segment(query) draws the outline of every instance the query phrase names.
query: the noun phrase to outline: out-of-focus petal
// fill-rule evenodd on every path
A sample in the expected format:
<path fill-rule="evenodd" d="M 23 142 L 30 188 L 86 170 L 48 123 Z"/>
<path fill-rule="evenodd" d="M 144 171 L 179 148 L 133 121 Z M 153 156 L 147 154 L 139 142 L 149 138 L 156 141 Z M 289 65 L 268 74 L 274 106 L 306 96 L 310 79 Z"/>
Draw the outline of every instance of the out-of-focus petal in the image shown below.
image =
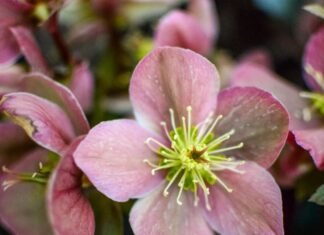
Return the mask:
<path fill-rule="evenodd" d="M 235 68 L 231 76 L 231 82 L 233 86 L 252 86 L 257 87 L 266 91 L 270 93 L 280 101 L 285 107 L 288 111 L 290 118 L 290 124 L 289 122 L 290 129 L 302 129 L 310 127 L 314 127 L 318 126 L 319 122 L 315 116 L 311 121 L 305 121 L 303 117 L 303 110 L 309 106 L 308 100 L 300 97 L 300 90 L 299 90 L 291 84 L 280 78 L 264 67 L 251 63 L 243 63 Z"/>
<path fill-rule="evenodd" d="M 0 52 L 1 50 L 0 57 L 0 66 L 6 65 L 10 65 L 15 62 L 19 55 L 20 51 L 18 46 L 12 34 L 9 29 L 9 27 L 15 25 L 23 19 L 23 15 L 30 10 L 31 6 L 26 2 L 19 1 L 13 0 L 0 0 Z"/>
<path fill-rule="evenodd" d="M 48 222 L 45 207 L 45 185 L 42 185 L 34 183 L 27 183 L 25 182 L 14 185 L 5 191 L 1 188 L 0 199 L 0 218 L 1 222 L 8 230 L 14 234 L 35 235 L 43 235 L 45 234 L 52 235 L 51 228 Z M 38 164 L 46 159 L 47 152 L 43 150 L 39 149 L 27 155 L 10 170 L 21 172 L 33 172 L 38 170 Z M 5 180 L 10 180 L 9 176 L 4 176 L 0 179 L 1 183 Z"/>
<path fill-rule="evenodd" d="M 270 167 L 277 158 L 286 141 L 288 133 L 288 126 L 289 120 L 287 112 L 281 104 L 268 93 L 259 89 L 252 87 L 238 87 L 227 89 L 221 92 L 218 97 L 217 115 L 224 115 L 215 131 L 217 135 L 221 135 L 232 130 L 236 132 L 226 141 L 224 147 L 236 145 L 243 142 L 244 146 L 238 150 L 234 150 L 229 153 L 232 156 L 243 159 L 255 161 L 265 167 Z"/>
<path fill-rule="evenodd" d="M 239 63 L 251 63 L 271 69 L 272 65 L 272 61 L 271 56 L 267 50 L 263 49 L 257 49 L 250 51 L 245 54 L 239 59 Z"/>
<path fill-rule="evenodd" d="M 10 29 L 6 29 L 0 28 L 0 52 L 1 50 L 0 57 L 0 66 L 8 66 L 14 63 L 17 59 L 20 53 L 19 48 L 13 36 L 9 30 Z"/>
<path fill-rule="evenodd" d="M 21 143 L 28 143 L 28 139 L 25 137 L 27 137 L 23 129 L 19 126 L 12 123 L 6 122 L 1 122 L 0 125 L 0 131 L 1 135 L 0 142 L 0 150 L 12 147 L 15 145 L 19 145 Z"/>
<path fill-rule="evenodd" d="M 1 135 L 0 142 L 0 167 L 4 165 L 7 166 L 16 161 L 30 149 L 35 145 L 33 143 L 21 127 L 9 122 L 0 122 L 0 131 Z M 0 170 L 0 175 L 4 174 Z"/>
<path fill-rule="evenodd" d="M 292 187 L 300 177 L 312 169 L 313 165 L 310 158 L 309 153 L 297 144 L 294 136 L 291 132 L 288 137 L 287 141 L 278 159 L 270 170 L 271 173 L 274 177 L 276 181 L 280 186 L 285 187 Z"/>
<path fill-rule="evenodd" d="M 311 88 L 315 90 L 324 92 L 324 25 L 317 32 L 312 35 L 307 44 L 305 49 L 303 61 L 304 65 L 305 75 L 305 79 L 307 83 Z"/>
<path fill-rule="evenodd" d="M 37 43 L 29 29 L 23 26 L 17 26 L 11 28 L 11 32 L 12 32 L 19 46 L 20 50 L 23 54 L 28 62 L 31 66 L 33 71 L 35 71 L 50 75 L 51 73 L 46 61 L 41 52 L 39 47 L 38 47 Z"/>
<path fill-rule="evenodd" d="M 156 46 L 172 46 L 185 48 L 190 49 L 198 53 L 203 54 L 207 54 L 212 50 L 213 42 L 203 28 L 195 18 L 189 14 L 181 11 L 172 11 L 160 20 L 158 27 L 157 27 L 154 41 Z"/>
<path fill-rule="evenodd" d="M 320 127 L 322 128 L 315 129 L 303 130 L 297 130 L 292 132 L 295 136 L 296 142 L 305 149 L 309 151 L 316 165 L 319 169 L 324 170 L 324 147 L 323 143 L 324 137 L 324 127 Z"/>
<path fill-rule="evenodd" d="M 63 109 L 70 119 L 77 135 L 86 134 L 89 130 L 89 125 L 84 113 L 77 99 L 69 89 L 59 83 L 54 81 L 48 77 L 42 74 L 38 73 L 31 73 L 25 76 L 24 76 L 21 83 L 22 91 L 28 92 L 49 100 L 58 105 Z"/>
<path fill-rule="evenodd" d="M 189 50 L 179 48 L 165 47 L 156 49 L 142 60 L 137 66 L 132 76 L 130 87 L 130 98 L 133 105 L 136 117 L 140 124 L 152 130 L 161 131 L 160 122 L 165 121 L 170 128 L 170 119 L 169 108 L 174 110 L 176 123 L 180 124 L 179 119 L 183 116 L 187 116 L 186 106 L 192 106 L 192 121 L 195 125 L 207 117 L 210 112 L 215 110 L 217 99 L 217 95 L 219 88 L 219 79 L 217 70 L 210 62 L 201 56 Z"/>
<path fill-rule="evenodd" d="M 95 225 L 94 216 L 91 205 L 87 199 L 83 194 L 82 189 L 82 178 L 83 174 L 77 167 L 74 162 L 72 155 L 74 151 L 80 142 L 80 140 L 76 140 L 71 144 L 63 155 L 63 157 L 58 165 L 52 174 L 48 184 L 47 199 L 47 207 L 49 216 L 53 229 L 56 234 L 65 235 L 93 235 L 95 230 Z"/>
<path fill-rule="evenodd" d="M 219 25 L 218 18 L 216 10 L 215 1 L 211 0 L 190 0 L 189 8 L 189 12 L 194 18 L 198 20 L 200 24 L 204 29 L 208 36 L 212 42 L 218 36 L 219 30 Z"/>
<path fill-rule="evenodd" d="M 150 166 L 144 162 L 144 158 L 156 163 L 158 159 L 155 155 L 144 142 L 150 137 L 153 137 L 159 141 L 158 137 L 139 126 L 135 121 L 129 120 L 116 120 L 118 121 L 103 122 L 92 129 L 76 150 L 74 154 L 75 162 L 83 172 L 87 175 L 89 179 L 97 189 L 110 198 L 117 201 L 126 201 L 130 198 L 138 197 L 142 196 L 153 189 L 161 182 L 162 178 L 160 174 L 152 175 Z"/>
<path fill-rule="evenodd" d="M 2 96 L 2 95 L 9 92 L 18 91 L 19 89 L 22 78 L 22 76 L 24 73 L 24 72 L 20 67 L 16 66 L 8 66 L 10 67 L 2 68 L 0 71 L 0 100 Z"/>
<path fill-rule="evenodd" d="M 130 223 L 135 234 L 148 235 L 152 234 L 167 235 L 171 234 L 212 235 L 213 233 L 207 224 L 203 217 L 199 207 L 195 207 L 192 197 L 191 192 L 183 194 L 181 198 L 183 205 L 178 205 L 177 202 L 178 187 L 174 187 L 172 188 L 168 197 L 163 196 L 163 187 L 159 188 L 145 198 L 137 202 L 132 209 L 130 215 Z"/>
<path fill-rule="evenodd" d="M 91 108 L 93 99 L 94 87 L 94 80 L 88 65 L 88 64 L 84 62 L 79 64 L 74 68 L 74 69 L 71 82 L 69 86 L 71 90 L 78 100 L 83 109 L 83 110 L 87 111 Z"/>
<path fill-rule="evenodd" d="M 280 190 L 272 177 L 266 170 L 254 163 L 250 162 L 246 162 L 241 168 L 245 173 L 241 174 L 225 171 L 219 172 L 218 175 L 233 191 L 229 194 L 223 187 L 218 184 L 211 187 L 209 199 L 211 207 L 210 211 L 206 210 L 206 218 L 209 223 L 215 230 L 221 234 L 231 235 L 244 234 L 263 234 L 284 235 L 283 226 L 282 202 Z"/>
<path fill-rule="evenodd" d="M 52 151 L 59 153 L 72 141 L 75 136 L 73 131 L 71 122 L 64 112 L 55 104 L 31 94 L 20 92 L 10 93 L 3 96 L 0 105 L 0 110 L 4 112 L 11 120 L 21 126 L 33 140 L 42 146 Z"/>
<path fill-rule="evenodd" d="M 0 9 L 1 15 L 15 15 L 16 17 L 21 14 L 24 13 L 25 13 L 32 9 L 32 5 L 26 1 L 8 0 L 0 0 L 0 4 L 1 8 Z"/>

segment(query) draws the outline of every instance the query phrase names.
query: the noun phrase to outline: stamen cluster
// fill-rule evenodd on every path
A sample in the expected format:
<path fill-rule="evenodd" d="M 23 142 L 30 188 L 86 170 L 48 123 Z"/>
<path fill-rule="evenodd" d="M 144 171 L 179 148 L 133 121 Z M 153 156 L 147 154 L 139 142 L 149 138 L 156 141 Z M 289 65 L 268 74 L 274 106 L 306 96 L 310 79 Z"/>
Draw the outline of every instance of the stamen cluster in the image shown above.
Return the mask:
<path fill-rule="evenodd" d="M 183 117 L 181 119 L 182 122 L 180 126 L 176 125 L 174 112 L 173 109 L 169 109 L 172 128 L 169 133 L 166 122 L 160 122 L 170 143 L 169 147 L 152 138 L 148 138 L 145 142 L 151 150 L 155 152 L 159 159 L 158 165 L 147 160 L 143 160 L 152 167 L 152 174 L 154 175 L 156 171 L 167 170 L 166 179 L 168 183 L 163 192 L 164 196 L 168 196 L 170 187 L 176 182 L 179 188 L 179 192 L 177 198 L 177 203 L 182 206 L 181 197 L 184 190 L 194 192 L 194 206 L 198 205 L 199 198 L 198 195 L 198 186 L 202 189 L 205 198 L 206 208 L 210 209 L 208 198 L 209 192 L 209 186 L 218 183 L 228 192 L 232 192 L 232 189 L 217 175 L 216 171 L 229 170 L 238 173 L 244 173 L 236 168 L 245 162 L 236 159 L 223 154 L 228 151 L 238 149 L 243 147 L 243 143 L 233 146 L 221 148 L 222 143 L 227 140 L 235 133 L 234 129 L 218 137 L 213 136 L 214 130 L 218 122 L 223 118 L 221 114 L 214 119 L 211 113 L 206 120 L 195 126 L 191 124 L 192 109 L 189 105 L 187 108 L 187 118 Z"/>

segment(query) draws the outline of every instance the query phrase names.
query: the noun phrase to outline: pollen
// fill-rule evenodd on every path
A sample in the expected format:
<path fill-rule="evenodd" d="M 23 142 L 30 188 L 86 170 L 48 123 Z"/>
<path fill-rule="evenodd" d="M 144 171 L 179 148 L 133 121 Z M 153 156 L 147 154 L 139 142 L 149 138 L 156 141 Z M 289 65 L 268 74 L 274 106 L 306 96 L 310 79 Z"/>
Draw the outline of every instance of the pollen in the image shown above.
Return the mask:
<path fill-rule="evenodd" d="M 235 134 L 235 130 L 233 129 L 219 136 L 215 136 L 215 129 L 223 117 L 221 114 L 214 119 L 212 113 L 202 122 L 196 125 L 192 125 L 192 106 L 187 106 L 187 117 L 181 117 L 177 126 L 173 109 L 169 109 L 171 126 L 170 130 L 166 122 L 161 122 L 161 125 L 170 143 L 168 146 L 152 138 L 148 138 L 145 143 L 159 158 L 158 164 L 153 163 L 146 159 L 143 161 L 152 168 L 152 176 L 158 171 L 166 171 L 166 181 L 168 182 L 163 192 L 164 197 L 169 196 L 169 191 L 172 185 L 178 185 L 177 205 L 182 205 L 181 197 L 184 191 L 191 191 L 194 195 L 194 205 L 197 206 L 199 201 L 198 192 L 198 188 L 202 189 L 206 208 L 210 210 L 210 205 L 208 200 L 209 192 L 209 186 L 218 184 L 231 194 L 233 190 L 218 176 L 218 172 L 226 170 L 241 174 L 245 173 L 237 168 L 245 162 L 225 154 L 233 150 L 243 148 L 244 144 L 242 142 L 232 146 L 221 147 L 221 146 Z"/>

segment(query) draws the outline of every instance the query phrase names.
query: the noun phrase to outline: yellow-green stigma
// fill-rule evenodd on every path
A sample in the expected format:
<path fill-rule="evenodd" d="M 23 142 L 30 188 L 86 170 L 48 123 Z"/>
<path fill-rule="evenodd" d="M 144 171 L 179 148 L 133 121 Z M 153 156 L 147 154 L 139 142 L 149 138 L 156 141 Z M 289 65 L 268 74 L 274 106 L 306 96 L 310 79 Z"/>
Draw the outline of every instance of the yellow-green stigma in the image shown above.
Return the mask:
<path fill-rule="evenodd" d="M 191 115 L 192 109 L 189 105 L 187 108 L 187 118 L 182 117 L 180 126 L 176 126 L 174 112 L 171 108 L 170 113 L 172 129 L 169 133 L 167 125 L 164 121 L 161 124 L 171 144 L 169 147 L 152 138 L 148 138 L 145 142 L 151 150 L 155 152 L 159 158 L 158 165 L 147 160 L 143 160 L 151 166 L 153 175 L 158 171 L 163 170 L 167 170 L 166 179 L 168 183 L 163 192 L 164 196 L 168 196 L 170 187 L 177 182 L 179 189 L 177 199 L 177 203 L 182 206 L 181 197 L 183 191 L 189 191 L 193 192 L 195 197 L 194 204 L 198 206 L 198 188 L 200 187 L 203 191 L 207 210 L 210 209 L 208 198 L 209 192 L 209 187 L 217 183 L 221 185 L 227 192 L 232 192 L 231 188 L 227 186 L 225 182 L 217 176 L 217 171 L 228 170 L 237 173 L 244 173 L 236 168 L 245 162 L 232 157 L 228 157 L 223 153 L 233 150 L 238 149 L 243 147 L 243 143 L 228 147 L 221 148 L 222 143 L 227 140 L 236 132 L 232 130 L 216 138 L 213 133 L 218 122 L 222 119 L 221 115 L 214 120 L 211 113 L 206 120 L 194 127 L 191 122 Z"/>

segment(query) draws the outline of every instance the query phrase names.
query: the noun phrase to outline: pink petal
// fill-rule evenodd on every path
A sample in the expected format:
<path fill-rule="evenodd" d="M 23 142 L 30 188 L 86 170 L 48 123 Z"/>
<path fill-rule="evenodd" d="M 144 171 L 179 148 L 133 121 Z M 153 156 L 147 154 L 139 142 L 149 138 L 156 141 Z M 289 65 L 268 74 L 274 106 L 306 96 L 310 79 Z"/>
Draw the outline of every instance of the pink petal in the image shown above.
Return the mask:
<path fill-rule="evenodd" d="M 70 145 L 60 162 L 52 174 L 48 184 L 47 199 L 47 205 L 49 216 L 53 229 L 56 234 L 65 235 L 90 235 L 94 234 L 95 226 L 94 216 L 91 205 L 87 199 L 83 194 L 82 189 L 82 178 L 83 174 L 76 166 L 73 160 L 72 154 L 80 142 L 80 140 L 76 140 Z"/>
<path fill-rule="evenodd" d="M 0 66 L 7 66 L 12 64 L 18 59 L 20 52 L 19 48 L 13 36 L 9 30 L 9 29 L 0 28 L 0 52 L 1 50 L 0 57 Z"/>
<path fill-rule="evenodd" d="M 263 66 L 259 66 L 255 64 L 249 63 L 244 63 L 238 66 L 237 66 L 231 76 L 231 82 L 233 86 L 252 86 L 257 87 L 271 93 L 274 96 L 285 106 L 288 111 L 290 118 L 290 129 L 303 129 L 309 127 L 314 127 L 318 126 L 318 120 L 314 117 L 311 121 L 307 122 L 303 120 L 302 114 L 303 110 L 309 106 L 308 100 L 300 97 L 300 90 L 295 87 L 271 72 Z"/>
<path fill-rule="evenodd" d="M 324 92 L 324 52 L 323 54 L 324 48 L 324 26 L 322 26 L 317 32 L 312 35 L 307 44 L 305 49 L 304 56 L 304 63 L 305 75 L 305 79 L 309 86 L 313 89 Z M 311 66 L 313 71 L 314 69 L 317 73 L 321 74 L 321 77 L 317 78 L 313 76 L 313 74 L 308 72 L 307 70 L 307 66 Z"/>
<path fill-rule="evenodd" d="M 259 89 L 251 87 L 240 88 L 240 87 L 223 90 L 218 97 L 218 106 L 217 113 L 224 115 L 216 129 L 216 134 L 221 135 L 233 129 L 235 132 L 225 144 L 224 146 L 232 146 L 243 142 L 244 146 L 237 150 L 231 151 L 229 155 L 239 158 L 255 161 L 265 167 L 270 167 L 277 158 L 285 143 L 288 133 L 288 114 L 282 105 L 268 93 Z"/>
<path fill-rule="evenodd" d="M 23 19 L 23 15 L 30 10 L 30 4 L 21 1 L 13 0 L 0 0 L 0 52 L 1 50 L 0 57 L 0 66 L 5 65 L 10 65 L 14 63 L 18 57 L 20 53 L 19 48 L 12 34 L 9 29 L 9 27 L 18 24 Z"/>
<path fill-rule="evenodd" d="M 157 28 L 155 37 L 154 41 L 156 46 L 174 46 L 178 47 L 187 48 L 197 52 L 201 54 L 207 54 L 212 50 L 213 42 L 204 29 L 194 17 L 187 13 L 179 11 L 172 11 L 160 20 L 159 24 Z"/>
<path fill-rule="evenodd" d="M 137 66 L 132 76 L 130 87 L 130 96 L 134 109 L 136 117 L 142 125 L 157 131 L 160 130 L 160 122 L 164 121 L 168 123 L 170 128 L 170 121 L 169 108 L 173 109 L 177 119 L 182 116 L 187 116 L 186 106 L 192 106 L 192 122 L 196 124 L 202 121 L 216 106 L 216 98 L 219 88 L 219 78 L 218 73 L 214 66 L 207 60 L 201 56 L 189 50 L 169 47 L 162 47 L 155 50 L 143 59 Z"/>
<path fill-rule="evenodd" d="M 18 26 L 16 27 L 12 27 L 11 30 L 20 48 L 20 50 L 23 54 L 31 66 L 33 71 L 37 71 L 49 75 L 51 74 L 50 68 L 49 68 L 45 59 L 42 54 L 32 33 L 28 28 L 22 26 Z"/>
<path fill-rule="evenodd" d="M 24 72 L 20 67 L 16 66 L 8 66 L 10 67 L 2 68 L 0 71 L 0 100 L 2 96 L 2 95 L 8 92 L 18 91 L 20 87 L 21 79 L 23 78 L 21 78 L 24 73 Z"/>
<path fill-rule="evenodd" d="M 126 201 L 130 198 L 139 197 L 156 187 L 161 182 L 162 178 L 158 173 L 154 177 L 151 173 L 151 167 L 146 163 L 144 163 L 144 158 L 156 163 L 157 159 L 152 151 L 144 143 L 148 137 L 153 137 L 158 140 L 160 139 L 138 125 L 135 121 L 129 120 L 116 120 L 118 121 L 103 122 L 92 129 L 76 150 L 74 156 L 76 163 L 83 172 L 87 175 L 90 180 L 98 190 L 110 198 L 117 201 Z"/>
<path fill-rule="evenodd" d="M 76 66 L 73 72 L 72 76 L 72 80 L 70 84 L 70 88 L 73 93 L 77 98 L 80 103 L 80 104 L 85 111 L 89 111 L 92 105 L 94 89 L 94 79 L 89 68 L 88 63 L 83 62 L 77 65 Z"/>
<path fill-rule="evenodd" d="M 202 214 L 199 207 L 195 207 L 191 196 L 191 192 L 182 194 L 182 200 L 183 206 L 178 205 L 176 201 L 178 188 L 174 186 L 168 197 L 163 197 L 163 187 L 159 188 L 145 198 L 137 202 L 132 209 L 130 213 L 130 223 L 135 234 L 148 235 L 154 234 L 165 235 L 175 234 L 206 235 L 212 235 L 213 233 L 203 218 Z"/>
<path fill-rule="evenodd" d="M 4 149 L 12 147 L 15 145 L 19 145 L 20 143 L 25 144 L 29 143 L 28 142 L 28 139 L 23 129 L 17 125 L 7 122 L 1 122 L 0 125 L 0 131 L 1 135 L 0 142 L 0 151 Z"/>
<path fill-rule="evenodd" d="M 215 1 L 211 0 L 190 0 L 189 9 L 190 15 L 192 15 L 201 25 L 204 29 L 204 30 L 212 41 L 218 36 L 219 30 L 219 25 L 218 18 L 216 10 Z"/>
<path fill-rule="evenodd" d="M 34 145 L 28 136 L 27 136 L 22 128 L 16 125 L 9 122 L 2 122 L 0 125 L 0 131 L 1 135 L 0 142 L 0 167 L 4 165 L 8 166 L 19 159 L 23 155 L 30 149 L 35 146 Z M 0 170 L 0 176 L 5 173 Z"/>
<path fill-rule="evenodd" d="M 0 104 L 0 109 L 11 119 L 23 128 L 24 128 L 27 134 L 36 142 L 40 145 L 52 151 L 60 153 L 70 142 L 75 136 L 73 131 L 71 122 L 63 111 L 55 104 L 31 94 L 20 92 L 7 94 L 3 97 Z"/>
<path fill-rule="evenodd" d="M 272 59 L 270 54 L 267 50 L 263 49 L 255 49 L 253 50 L 247 52 L 247 53 L 240 57 L 240 63 L 252 63 L 260 66 L 264 66 L 266 68 L 271 69 L 272 67 Z"/>
<path fill-rule="evenodd" d="M 2 224 L 13 234 L 36 235 L 52 234 L 50 226 L 48 222 L 45 207 L 45 187 L 46 186 L 34 183 L 28 183 L 20 183 L 13 186 L 5 191 L 1 189 L 0 198 L 0 219 Z M 38 148 L 23 158 L 23 160 L 16 164 L 11 170 L 29 172 L 33 172 L 38 169 L 38 163 L 46 159 L 47 152 Z M 4 176 L 0 181 L 11 179 Z"/>
<path fill-rule="evenodd" d="M 209 199 L 211 208 L 210 212 L 206 210 L 206 218 L 211 226 L 219 233 L 228 235 L 247 234 L 263 234 L 284 235 L 283 226 L 282 202 L 280 190 L 272 177 L 266 170 L 254 163 L 247 162 L 240 168 L 246 172 L 241 174 L 225 171 L 219 172 L 218 175 L 233 191 L 229 193 L 221 186 L 217 184 L 211 187 Z"/>
<path fill-rule="evenodd" d="M 278 159 L 274 165 L 270 170 L 271 173 L 274 177 L 277 183 L 281 186 L 286 188 L 290 187 L 290 188 L 294 186 L 297 180 L 303 175 L 313 169 L 313 165 L 309 156 L 308 152 L 298 145 L 297 144 L 294 135 L 290 133 L 287 140 L 286 144 L 281 153 Z"/>
<path fill-rule="evenodd" d="M 0 0 L 0 11 L 1 15 L 4 14 L 9 14 L 14 15 L 15 13 L 17 17 L 20 14 L 26 13 L 32 9 L 32 5 L 26 1 L 8 0 Z"/>
<path fill-rule="evenodd" d="M 24 76 L 21 84 L 22 90 L 36 95 L 49 100 L 58 105 L 63 109 L 70 119 L 73 125 L 75 131 L 77 135 L 86 134 L 89 130 L 89 125 L 85 115 L 77 99 L 69 89 L 59 83 L 54 81 L 50 78 L 42 74 L 38 73 L 31 73 L 25 76 Z"/>
<path fill-rule="evenodd" d="M 322 127 L 317 129 L 303 130 L 299 130 L 293 131 L 294 136 L 295 134 L 296 142 L 305 149 L 309 151 L 316 165 L 319 169 L 324 170 L 324 147 L 323 143 L 324 137 L 324 127 Z"/>

